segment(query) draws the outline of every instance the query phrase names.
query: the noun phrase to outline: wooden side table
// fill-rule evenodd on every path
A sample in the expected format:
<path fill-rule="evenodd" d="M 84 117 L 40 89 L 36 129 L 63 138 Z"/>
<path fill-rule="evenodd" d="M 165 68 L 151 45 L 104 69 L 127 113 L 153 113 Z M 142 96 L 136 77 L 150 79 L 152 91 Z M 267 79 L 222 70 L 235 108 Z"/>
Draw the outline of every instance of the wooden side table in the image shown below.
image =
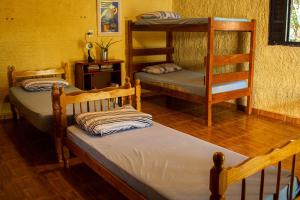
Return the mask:
<path fill-rule="evenodd" d="M 105 61 L 95 60 L 94 62 L 80 61 L 75 62 L 75 86 L 83 90 L 88 90 L 96 88 L 98 89 L 110 86 L 112 84 L 117 84 L 121 85 L 121 64 L 125 61 L 121 60 L 109 60 Z"/>

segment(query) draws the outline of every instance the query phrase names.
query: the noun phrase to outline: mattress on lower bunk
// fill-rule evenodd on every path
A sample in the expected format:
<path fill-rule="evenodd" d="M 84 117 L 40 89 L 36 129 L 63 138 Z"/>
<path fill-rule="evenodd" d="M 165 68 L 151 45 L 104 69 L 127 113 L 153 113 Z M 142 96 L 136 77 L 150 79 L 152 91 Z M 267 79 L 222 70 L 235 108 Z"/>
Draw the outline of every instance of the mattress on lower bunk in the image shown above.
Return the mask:
<path fill-rule="evenodd" d="M 183 70 L 179 71 L 165 74 L 161 74 L 157 75 L 144 72 L 139 72 L 135 73 L 135 78 L 140 79 L 142 83 L 150 84 L 169 89 L 197 95 L 202 96 L 206 96 L 206 89 L 204 83 L 204 73 L 187 70 Z M 247 88 L 248 84 L 246 80 L 242 80 L 244 81 L 239 81 L 213 85 L 212 90 L 212 94 L 214 94 L 231 91 L 241 89 Z"/>
<path fill-rule="evenodd" d="M 52 104 L 52 100 L 51 91 L 47 91 L 31 92 L 25 90 L 21 87 L 11 87 L 9 93 L 10 99 L 17 107 L 22 113 L 27 120 L 31 123 L 38 129 L 44 132 L 51 133 L 54 129 L 53 115 Z M 65 88 L 65 92 L 68 93 L 76 91 L 79 91 L 79 89 L 73 86 L 69 86 Z"/>
<path fill-rule="evenodd" d="M 204 24 L 208 23 L 208 18 L 182 18 L 178 19 L 140 19 L 134 23 L 137 25 L 146 25 L 165 24 Z M 215 17 L 214 19 L 215 21 L 232 22 L 250 22 L 250 20 L 249 19 L 237 18 L 225 18 Z"/>
<path fill-rule="evenodd" d="M 154 122 L 153 126 L 149 128 L 131 130 L 124 132 L 103 137 L 95 137 L 85 134 L 83 130 L 75 126 L 70 126 L 67 131 L 67 138 L 72 141 L 91 156 L 137 191 L 144 195 L 148 199 L 152 199 L 205 200 L 209 199 L 209 172 L 213 164 L 212 159 L 214 152 L 223 152 L 225 155 L 225 166 L 234 166 L 244 161 L 247 157 L 237 153 L 213 144 L 204 141 Z M 274 166 L 265 170 L 265 199 L 272 200 L 276 185 L 277 170 Z M 259 193 L 260 173 L 245 180 L 247 184 L 246 197 L 247 200 L 257 200 Z M 289 187 L 290 173 L 286 171 L 282 171 L 280 199 L 283 200 L 287 199 L 287 194 Z M 227 199 L 233 200 L 240 199 L 241 185 L 239 182 L 229 188 L 227 194 Z M 299 188 L 298 181 L 295 176 L 294 187 L 294 196 L 299 193 Z"/>

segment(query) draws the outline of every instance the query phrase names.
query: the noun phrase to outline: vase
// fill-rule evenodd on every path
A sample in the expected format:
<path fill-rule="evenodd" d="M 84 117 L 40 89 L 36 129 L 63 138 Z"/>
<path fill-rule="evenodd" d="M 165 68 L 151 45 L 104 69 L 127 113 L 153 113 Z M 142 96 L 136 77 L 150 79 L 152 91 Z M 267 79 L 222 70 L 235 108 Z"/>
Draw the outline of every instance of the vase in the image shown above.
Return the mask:
<path fill-rule="evenodd" d="M 100 55 L 100 59 L 104 61 L 107 61 L 108 59 L 108 50 L 106 49 L 101 48 Z"/>

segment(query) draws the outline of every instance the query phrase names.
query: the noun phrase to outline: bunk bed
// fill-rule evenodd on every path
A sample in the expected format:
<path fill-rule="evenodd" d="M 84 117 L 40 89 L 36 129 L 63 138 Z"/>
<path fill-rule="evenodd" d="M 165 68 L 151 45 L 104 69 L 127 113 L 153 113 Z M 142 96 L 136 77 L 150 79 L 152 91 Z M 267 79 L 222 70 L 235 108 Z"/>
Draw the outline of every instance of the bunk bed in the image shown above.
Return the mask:
<path fill-rule="evenodd" d="M 299 182 L 295 174 L 295 166 L 296 156 L 300 151 L 300 140 L 291 141 L 279 148 L 260 156 L 249 158 L 232 151 L 196 138 L 154 122 L 152 127 L 131 130 L 117 133 L 102 137 L 92 136 L 75 124 L 68 126 L 66 111 L 68 105 L 80 104 L 86 102 L 97 104 L 102 100 L 121 98 L 121 106 L 127 103 L 132 104 L 135 99 L 137 111 L 141 111 L 141 103 L 140 99 L 141 91 L 140 83 L 137 79 L 134 88 L 127 81 L 126 85 L 119 88 L 108 88 L 97 91 L 66 94 L 63 88 L 58 91 L 53 92 L 53 103 L 57 109 L 55 110 L 57 127 L 62 127 L 56 133 L 58 138 L 62 138 L 65 167 L 69 168 L 70 151 L 101 176 L 114 187 L 129 199 L 204 199 L 219 200 L 252 199 L 269 200 L 274 199 L 287 200 L 295 199 L 300 190 Z M 290 157 L 292 155 L 292 166 L 291 171 L 283 170 L 281 161 Z M 90 112 L 102 112 L 98 109 L 94 110 L 90 109 Z M 79 109 L 74 115 L 82 113 Z"/>
<path fill-rule="evenodd" d="M 252 109 L 252 97 L 254 69 L 255 42 L 256 38 L 256 20 L 221 18 L 193 18 L 191 19 L 153 20 L 149 19 L 139 20 L 135 22 L 127 21 L 126 38 L 126 57 L 127 75 L 134 79 L 134 77 L 139 78 L 144 89 L 149 89 L 172 97 L 179 98 L 197 103 L 201 102 L 205 104 L 207 115 L 207 125 L 211 127 L 212 121 L 212 105 L 221 102 L 247 96 L 247 105 L 246 112 L 251 115 Z M 174 51 L 173 42 L 173 32 L 207 32 L 208 39 L 207 54 L 205 58 L 205 64 L 206 68 L 203 74 L 186 70 L 167 74 L 158 75 L 148 74 L 144 72 L 140 72 L 143 67 L 165 63 L 173 63 L 173 55 Z M 250 45 L 250 53 L 227 55 L 215 55 L 214 51 L 215 35 L 216 31 L 225 31 L 248 32 L 251 34 Z M 166 47 L 162 48 L 140 48 L 138 49 L 133 47 L 133 32 L 148 32 L 150 31 L 161 32 L 166 32 Z M 213 74 L 213 68 L 222 66 L 242 63 L 249 63 L 249 67 L 248 71 L 239 71 L 227 73 Z M 154 55 L 165 55 L 167 59 L 157 62 L 134 62 L 134 58 L 142 56 L 152 56 Z M 194 77 L 194 80 L 188 80 L 188 77 Z"/>
<path fill-rule="evenodd" d="M 14 66 L 9 66 L 8 69 L 9 91 L 9 98 L 13 117 L 15 121 L 21 116 L 25 118 L 29 122 L 36 128 L 42 132 L 50 134 L 51 136 L 55 136 L 54 132 L 56 127 L 54 127 L 53 114 L 53 110 L 51 96 L 51 90 L 47 91 L 30 92 L 22 88 L 21 82 L 26 79 L 40 78 L 51 77 L 60 77 L 68 81 L 68 64 L 64 63 L 62 67 L 56 68 L 47 69 L 39 70 L 17 71 Z M 55 137 L 56 150 L 58 161 L 62 162 L 60 147 L 57 146 L 57 140 Z M 66 93 L 77 91 L 80 89 L 70 85 L 66 89 Z"/>

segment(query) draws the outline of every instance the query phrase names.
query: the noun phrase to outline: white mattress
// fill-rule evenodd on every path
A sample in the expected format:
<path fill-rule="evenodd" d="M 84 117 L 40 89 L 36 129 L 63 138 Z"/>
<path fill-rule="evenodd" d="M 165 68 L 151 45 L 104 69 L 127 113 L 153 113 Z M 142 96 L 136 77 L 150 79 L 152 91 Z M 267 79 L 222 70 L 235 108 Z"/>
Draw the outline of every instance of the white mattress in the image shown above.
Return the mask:
<path fill-rule="evenodd" d="M 200 72 L 197 72 L 189 70 L 183 70 L 179 71 L 165 74 L 152 74 L 144 72 L 139 72 L 135 73 L 135 78 L 140 79 L 142 83 L 145 83 L 157 85 L 161 87 L 172 88 L 184 92 L 201 96 L 205 97 L 206 93 L 206 88 L 204 84 L 204 74 Z M 232 91 L 247 88 L 248 84 L 246 80 L 230 82 L 227 83 L 213 85 L 212 90 L 212 94 L 216 94 L 224 92 Z"/>
<path fill-rule="evenodd" d="M 149 128 L 137 129 L 103 137 L 95 137 L 85 134 L 84 131 L 74 126 L 70 126 L 67 131 L 67 137 L 108 169 L 135 189 L 149 199 L 208 200 L 210 195 L 209 188 L 209 172 L 213 164 L 212 159 L 214 152 L 220 151 L 225 154 L 226 162 L 226 166 L 234 166 L 246 159 L 246 157 L 240 154 L 204 141 L 188 135 L 154 122 L 153 126 Z M 276 176 L 277 170 L 272 167 L 266 171 L 265 199 L 272 199 L 272 194 L 275 190 Z M 255 176 L 247 179 L 247 200 L 252 199 L 258 200 L 260 176 Z M 236 184 L 228 190 L 227 199 L 233 200 L 240 199 L 241 184 Z M 281 199 L 286 199 L 286 193 L 289 181 L 288 172 L 283 171 L 282 176 Z M 295 180 L 295 192 L 299 192 L 298 182 Z"/>
<path fill-rule="evenodd" d="M 147 25 L 164 24 L 204 24 L 208 23 L 208 18 L 182 18 L 178 19 L 141 19 L 135 22 L 136 25 Z M 225 18 L 215 17 L 214 19 L 215 21 L 232 22 L 249 22 L 252 20 L 241 18 Z"/>

